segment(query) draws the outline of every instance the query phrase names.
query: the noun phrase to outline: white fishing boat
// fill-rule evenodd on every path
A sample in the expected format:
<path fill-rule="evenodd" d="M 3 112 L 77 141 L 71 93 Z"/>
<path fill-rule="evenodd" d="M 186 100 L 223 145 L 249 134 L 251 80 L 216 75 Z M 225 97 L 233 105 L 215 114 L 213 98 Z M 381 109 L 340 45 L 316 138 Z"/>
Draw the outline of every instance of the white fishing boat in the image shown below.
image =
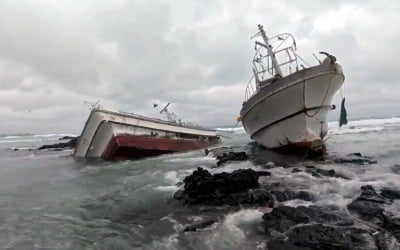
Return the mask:
<path fill-rule="evenodd" d="M 268 148 L 303 149 L 321 153 L 325 151 L 324 139 L 328 130 L 328 115 L 332 107 L 332 98 L 342 85 L 345 79 L 342 68 L 336 61 L 335 57 L 324 52 L 319 52 L 327 56 L 321 61 L 316 57 L 319 65 L 313 66 L 304 66 L 305 62 L 296 52 L 296 43 L 294 37 L 287 33 L 268 38 L 262 26 L 258 24 L 259 32 L 254 36 L 262 38 L 255 42 L 255 54 L 253 60 L 253 75 L 247 87 L 245 98 L 239 117 L 246 131 L 254 141 Z"/>
<path fill-rule="evenodd" d="M 180 120 L 175 120 L 166 108 L 169 104 L 159 112 L 167 114 L 168 120 L 164 120 L 146 117 L 130 113 L 112 111 L 103 109 L 96 107 L 92 109 L 77 143 L 74 154 L 78 158 L 102 158 L 107 160 L 136 159 L 168 153 L 180 152 L 201 149 L 220 142 L 217 131 L 194 125 L 181 122 Z"/>

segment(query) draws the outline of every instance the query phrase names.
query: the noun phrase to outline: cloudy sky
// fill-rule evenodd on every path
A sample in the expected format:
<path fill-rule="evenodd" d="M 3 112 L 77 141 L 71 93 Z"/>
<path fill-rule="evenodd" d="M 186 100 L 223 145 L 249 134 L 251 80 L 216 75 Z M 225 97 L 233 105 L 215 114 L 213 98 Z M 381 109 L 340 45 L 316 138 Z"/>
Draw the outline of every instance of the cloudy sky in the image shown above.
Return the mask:
<path fill-rule="evenodd" d="M 2 118 L 0 125 L 0 134 L 21 132 L 42 133 L 64 132 L 69 133 L 80 133 L 89 111 L 84 102 L 98 101 L 104 107 L 147 115 L 155 114 L 151 104 L 173 102 L 171 109 L 185 120 L 204 125 L 234 124 L 240 110 L 246 84 L 251 74 L 251 62 L 254 46 L 250 36 L 257 32 L 257 24 L 262 23 L 269 34 L 289 32 L 297 38 L 298 53 L 314 64 L 311 54 L 323 50 L 335 55 L 345 71 L 346 79 L 345 91 L 349 118 L 396 116 L 400 115 L 399 57 L 400 53 L 400 2 L 395 0 L 368 1 L 278 0 L 273 1 L 259 0 L 240 1 L 236 0 L 75 0 L 0 0 L 0 114 Z M 331 118 L 336 119 L 339 113 L 332 113 Z M 335 103 L 340 105 L 340 99 L 336 98 Z"/>

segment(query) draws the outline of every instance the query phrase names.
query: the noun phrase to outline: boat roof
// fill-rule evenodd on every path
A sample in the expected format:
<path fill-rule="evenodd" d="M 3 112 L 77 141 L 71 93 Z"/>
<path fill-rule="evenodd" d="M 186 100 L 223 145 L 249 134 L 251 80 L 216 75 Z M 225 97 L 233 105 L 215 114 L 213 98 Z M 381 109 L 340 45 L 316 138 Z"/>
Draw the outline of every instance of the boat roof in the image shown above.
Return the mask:
<path fill-rule="evenodd" d="M 153 118 L 139 115 L 132 113 L 120 111 L 113 111 L 99 108 L 95 108 L 90 112 L 102 112 L 110 114 L 139 119 L 155 122 L 163 124 L 171 125 L 186 128 L 199 129 L 207 131 L 218 132 L 217 130 L 203 127 L 201 126 L 190 124 L 186 124 L 168 121 L 156 118 Z"/>

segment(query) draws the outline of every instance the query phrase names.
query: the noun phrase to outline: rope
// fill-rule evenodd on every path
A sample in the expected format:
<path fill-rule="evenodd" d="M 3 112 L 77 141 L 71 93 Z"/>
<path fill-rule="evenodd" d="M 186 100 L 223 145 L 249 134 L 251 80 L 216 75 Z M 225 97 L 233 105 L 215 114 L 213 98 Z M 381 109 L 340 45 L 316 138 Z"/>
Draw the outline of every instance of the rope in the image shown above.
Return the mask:
<path fill-rule="evenodd" d="M 323 104 L 324 104 L 330 88 L 332 81 L 333 75 L 331 72 L 329 75 L 329 84 L 324 96 L 324 97 L 320 106 L 319 106 L 320 108 L 316 110 L 314 114 L 310 115 L 308 113 L 306 109 L 305 110 L 305 114 L 306 116 L 311 118 L 317 115 L 323 106 Z M 305 87 L 306 81 L 304 81 L 303 86 L 303 99 L 305 105 Z"/>
<path fill-rule="evenodd" d="M 231 130 L 229 133 L 233 133 L 233 131 L 238 125 L 240 121 L 237 121 L 235 125 Z"/>

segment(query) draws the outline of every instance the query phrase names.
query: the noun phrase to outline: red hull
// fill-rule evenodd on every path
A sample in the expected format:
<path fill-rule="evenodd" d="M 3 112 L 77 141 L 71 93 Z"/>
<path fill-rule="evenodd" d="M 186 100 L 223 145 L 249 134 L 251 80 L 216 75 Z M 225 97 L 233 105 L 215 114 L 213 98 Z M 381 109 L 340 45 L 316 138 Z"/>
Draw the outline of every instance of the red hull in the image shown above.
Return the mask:
<path fill-rule="evenodd" d="M 123 159 L 138 159 L 146 157 L 159 155 L 168 153 L 181 152 L 200 149 L 211 145 L 216 143 L 211 143 L 206 141 L 198 140 L 179 139 L 161 138 L 145 136 L 122 135 L 118 135 L 112 138 L 107 146 L 106 150 L 102 153 L 102 158 L 107 160 L 112 159 L 120 160 Z"/>

